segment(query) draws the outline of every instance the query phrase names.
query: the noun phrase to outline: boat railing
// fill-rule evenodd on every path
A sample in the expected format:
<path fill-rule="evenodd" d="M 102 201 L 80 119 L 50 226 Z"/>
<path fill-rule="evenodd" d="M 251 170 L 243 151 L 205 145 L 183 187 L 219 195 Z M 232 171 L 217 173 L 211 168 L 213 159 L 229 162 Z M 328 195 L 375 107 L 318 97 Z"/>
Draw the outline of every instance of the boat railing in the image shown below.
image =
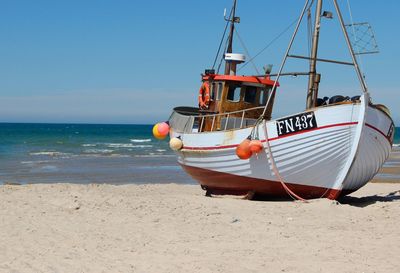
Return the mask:
<path fill-rule="evenodd" d="M 181 107 L 175 108 L 169 120 L 170 125 L 176 133 L 194 133 L 207 132 L 222 131 L 246 128 L 255 124 L 257 120 L 256 118 L 248 118 L 251 117 L 257 116 L 257 112 L 263 111 L 264 105 L 259 107 L 257 107 L 224 113 L 211 113 L 199 110 L 195 108 L 185 108 L 184 111 Z M 252 111 L 254 115 L 251 115 Z"/>

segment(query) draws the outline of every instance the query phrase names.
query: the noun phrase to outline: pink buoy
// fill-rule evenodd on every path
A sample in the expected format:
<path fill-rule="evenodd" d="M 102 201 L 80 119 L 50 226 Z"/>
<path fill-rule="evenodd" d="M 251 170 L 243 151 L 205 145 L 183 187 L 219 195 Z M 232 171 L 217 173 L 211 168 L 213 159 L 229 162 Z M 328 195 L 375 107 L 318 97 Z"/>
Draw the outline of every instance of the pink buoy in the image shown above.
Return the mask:
<path fill-rule="evenodd" d="M 165 122 L 160 122 L 162 123 L 158 123 L 158 129 L 157 127 L 158 133 L 162 136 L 167 136 L 169 132 L 170 128 L 170 126 Z"/>
<path fill-rule="evenodd" d="M 161 140 L 165 138 L 167 136 L 163 136 L 158 132 L 158 128 L 159 124 L 155 124 L 152 131 L 153 132 L 153 136 L 157 139 Z"/>

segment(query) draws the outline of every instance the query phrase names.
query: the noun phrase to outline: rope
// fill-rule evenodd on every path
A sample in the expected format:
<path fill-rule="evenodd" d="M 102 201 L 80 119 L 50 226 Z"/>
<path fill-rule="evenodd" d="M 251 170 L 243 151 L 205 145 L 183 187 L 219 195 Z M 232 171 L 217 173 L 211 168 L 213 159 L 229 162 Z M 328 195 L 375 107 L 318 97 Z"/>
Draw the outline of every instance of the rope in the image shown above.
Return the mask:
<path fill-rule="evenodd" d="M 271 101 L 271 99 L 276 91 L 277 84 L 279 81 L 282 72 L 287 60 L 288 56 L 293 44 L 298 31 L 303 18 L 308 5 L 310 0 L 306 0 L 300 16 L 298 18 L 294 33 L 292 35 L 291 39 L 287 48 L 283 59 L 278 72 L 276 78 L 272 87 L 271 92 L 266 103 L 264 107 L 263 114 L 262 112 L 261 116 L 264 117 Z"/>
<path fill-rule="evenodd" d="M 356 32 L 354 25 L 354 22 L 352 13 L 351 9 L 350 2 L 351 1 L 347 0 L 347 4 L 349 12 L 352 28 L 353 35 L 355 40 L 355 45 L 357 46 L 357 50 L 360 51 L 360 48 L 358 46 Z M 361 56 L 357 56 L 359 57 L 360 67 L 361 71 L 364 71 L 363 64 Z M 363 72 L 363 76 L 365 80 L 365 75 Z"/>
<path fill-rule="evenodd" d="M 287 186 L 278 169 L 275 162 L 272 152 L 270 144 L 266 125 L 266 121 L 264 122 L 263 123 L 263 127 L 265 136 L 265 140 L 267 145 L 267 149 L 272 169 L 275 175 L 278 179 L 284 189 L 290 197 L 294 200 L 298 200 L 307 203 L 308 201 L 295 193 Z"/>
<path fill-rule="evenodd" d="M 226 32 L 229 25 L 229 22 L 231 21 L 227 21 L 223 34 L 222 38 L 219 45 L 217 53 L 215 57 L 214 62 L 212 68 L 213 69 L 214 69 L 217 61 L 218 57 L 219 56 L 222 45 L 225 38 Z M 229 18 L 232 16 L 233 9 L 232 8 Z"/>
<path fill-rule="evenodd" d="M 312 34 L 312 27 L 313 29 L 311 18 L 311 6 L 308 10 L 307 17 L 307 21 L 308 35 L 307 39 L 308 45 L 308 56 L 312 57 L 311 56 L 311 50 L 312 44 L 311 46 Z M 311 63 L 311 57 L 309 62 Z"/>
<path fill-rule="evenodd" d="M 224 59 L 224 55 L 222 55 L 220 62 L 218 66 L 217 72 L 215 73 L 219 74 L 220 69 Z M 229 39 L 227 39 L 225 44 L 224 51 L 225 52 L 226 52 L 228 45 Z"/>
<path fill-rule="evenodd" d="M 253 66 L 256 71 L 257 74 L 261 74 L 260 73 L 257 68 L 255 64 L 251 58 L 251 57 L 247 48 L 240 36 L 236 28 L 235 27 L 235 32 L 238 37 L 241 44 L 246 53 L 246 55 L 250 58 L 250 62 L 251 62 Z"/>
<path fill-rule="evenodd" d="M 239 71 L 245 67 L 250 62 L 251 62 L 266 50 L 273 44 L 282 36 L 297 22 L 297 19 L 292 23 L 280 33 L 270 42 L 261 50 L 252 58 L 247 62 L 242 65 L 238 70 Z"/>

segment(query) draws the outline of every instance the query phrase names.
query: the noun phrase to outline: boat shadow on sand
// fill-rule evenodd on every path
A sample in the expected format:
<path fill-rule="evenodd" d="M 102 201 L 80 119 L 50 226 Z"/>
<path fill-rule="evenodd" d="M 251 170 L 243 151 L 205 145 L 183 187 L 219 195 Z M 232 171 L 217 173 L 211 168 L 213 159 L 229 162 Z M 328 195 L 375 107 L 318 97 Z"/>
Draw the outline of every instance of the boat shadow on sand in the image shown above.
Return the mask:
<path fill-rule="evenodd" d="M 376 203 L 380 203 L 400 201 L 400 190 L 398 190 L 387 194 L 388 195 L 374 195 L 361 197 L 347 196 L 342 197 L 337 200 L 339 204 L 363 208 Z M 293 201 L 294 199 L 287 197 L 275 198 L 266 196 L 258 195 L 254 195 L 251 199 L 252 201 L 283 202 L 288 201 Z M 243 199 L 249 199 L 244 197 Z"/>
<path fill-rule="evenodd" d="M 389 194 L 385 195 L 374 195 L 362 197 L 347 196 L 341 197 L 338 201 L 339 203 L 353 206 L 358 207 L 366 207 L 373 204 L 378 203 L 390 202 L 399 201 L 400 199 L 400 190 L 389 193 Z"/>

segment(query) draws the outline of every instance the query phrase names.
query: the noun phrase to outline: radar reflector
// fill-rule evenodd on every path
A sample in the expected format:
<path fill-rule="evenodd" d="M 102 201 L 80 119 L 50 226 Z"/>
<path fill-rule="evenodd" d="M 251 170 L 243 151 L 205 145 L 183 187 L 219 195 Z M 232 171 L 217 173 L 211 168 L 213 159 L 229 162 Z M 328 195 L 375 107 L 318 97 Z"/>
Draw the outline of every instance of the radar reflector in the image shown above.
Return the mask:
<path fill-rule="evenodd" d="M 356 55 L 367 54 L 372 54 L 379 53 L 379 50 L 374 33 L 370 24 L 366 22 L 362 23 L 355 23 L 346 25 L 347 31 L 352 44 L 352 46 Z"/>

